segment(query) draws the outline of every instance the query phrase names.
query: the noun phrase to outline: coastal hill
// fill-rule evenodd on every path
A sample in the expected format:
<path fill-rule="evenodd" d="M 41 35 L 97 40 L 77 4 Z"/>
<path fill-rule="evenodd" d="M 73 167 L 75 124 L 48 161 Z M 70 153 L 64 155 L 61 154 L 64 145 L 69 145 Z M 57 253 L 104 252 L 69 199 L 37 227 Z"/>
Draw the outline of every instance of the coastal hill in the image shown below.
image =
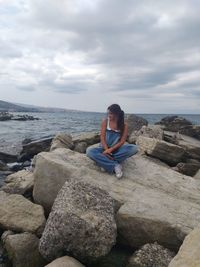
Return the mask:
<path fill-rule="evenodd" d="M 17 103 L 12 103 L 1 100 L 0 101 L 0 112 L 63 112 L 72 111 L 76 111 L 78 110 L 73 110 L 60 108 L 48 107 L 43 107 L 32 105 L 23 104 Z"/>

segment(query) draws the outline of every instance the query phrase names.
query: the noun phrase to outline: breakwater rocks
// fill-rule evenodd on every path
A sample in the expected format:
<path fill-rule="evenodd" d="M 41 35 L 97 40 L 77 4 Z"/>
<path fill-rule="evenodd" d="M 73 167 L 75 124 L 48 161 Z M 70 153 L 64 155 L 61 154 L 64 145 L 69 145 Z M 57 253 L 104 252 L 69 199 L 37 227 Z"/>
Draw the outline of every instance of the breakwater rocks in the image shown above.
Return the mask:
<path fill-rule="evenodd" d="M 53 138 L 44 141 L 38 140 L 39 144 L 34 147 L 33 142 L 23 142 L 26 147 L 22 153 L 25 161 L 31 160 L 31 168 L 19 170 L 7 176 L 0 191 L 0 221 L 2 261 L 7 262 L 7 266 L 28 267 L 84 266 L 91 267 L 103 266 L 122 267 L 179 267 L 186 267 L 197 266 L 199 259 L 198 247 L 200 242 L 199 226 L 200 216 L 200 138 L 180 133 L 178 128 L 164 128 L 163 124 L 149 125 L 138 117 L 132 115 L 127 119 L 132 128 L 126 142 L 138 144 L 139 152 L 122 163 L 124 174 L 122 180 L 117 180 L 115 176 L 101 171 L 94 161 L 87 157 L 85 152 L 88 147 L 94 147 L 99 145 L 100 137 L 98 132 L 85 133 L 74 136 L 67 134 L 59 133 Z M 5 154 L 5 158 L 1 157 L 1 168 L 6 168 L 12 159 Z"/>

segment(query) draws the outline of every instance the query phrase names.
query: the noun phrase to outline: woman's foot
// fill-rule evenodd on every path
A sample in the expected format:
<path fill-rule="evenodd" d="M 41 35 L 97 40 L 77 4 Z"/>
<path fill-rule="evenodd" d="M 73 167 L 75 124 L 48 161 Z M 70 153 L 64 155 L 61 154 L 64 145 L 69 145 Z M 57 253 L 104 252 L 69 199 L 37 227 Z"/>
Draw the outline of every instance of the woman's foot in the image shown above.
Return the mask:
<path fill-rule="evenodd" d="M 122 170 L 122 166 L 120 164 L 116 164 L 114 168 L 115 174 L 118 179 L 120 179 L 121 178 L 123 174 Z"/>

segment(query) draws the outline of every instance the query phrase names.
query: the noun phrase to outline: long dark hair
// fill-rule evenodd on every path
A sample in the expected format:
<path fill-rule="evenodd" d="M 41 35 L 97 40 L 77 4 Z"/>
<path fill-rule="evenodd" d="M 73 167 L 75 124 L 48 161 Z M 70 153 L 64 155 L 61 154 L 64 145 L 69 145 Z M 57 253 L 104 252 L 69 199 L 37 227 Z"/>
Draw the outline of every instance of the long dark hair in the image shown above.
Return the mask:
<path fill-rule="evenodd" d="M 112 113 L 116 115 L 117 117 L 117 127 L 120 131 L 122 136 L 124 129 L 124 112 L 118 104 L 114 104 L 110 105 L 107 109 L 108 110 Z"/>

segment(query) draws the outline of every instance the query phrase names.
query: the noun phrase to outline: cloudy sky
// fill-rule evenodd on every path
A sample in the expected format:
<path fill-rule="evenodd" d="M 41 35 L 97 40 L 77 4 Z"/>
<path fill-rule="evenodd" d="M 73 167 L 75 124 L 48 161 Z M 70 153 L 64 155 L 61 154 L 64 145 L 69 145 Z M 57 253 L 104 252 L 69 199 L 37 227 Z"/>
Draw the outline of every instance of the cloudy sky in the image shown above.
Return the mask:
<path fill-rule="evenodd" d="M 125 112 L 136 113 L 200 113 L 200 0 L 168 0 L 164 1 L 154 0 L 17 0 L 0 0 L 0 100 L 44 106 L 104 112 L 109 104 L 118 103 Z"/>

